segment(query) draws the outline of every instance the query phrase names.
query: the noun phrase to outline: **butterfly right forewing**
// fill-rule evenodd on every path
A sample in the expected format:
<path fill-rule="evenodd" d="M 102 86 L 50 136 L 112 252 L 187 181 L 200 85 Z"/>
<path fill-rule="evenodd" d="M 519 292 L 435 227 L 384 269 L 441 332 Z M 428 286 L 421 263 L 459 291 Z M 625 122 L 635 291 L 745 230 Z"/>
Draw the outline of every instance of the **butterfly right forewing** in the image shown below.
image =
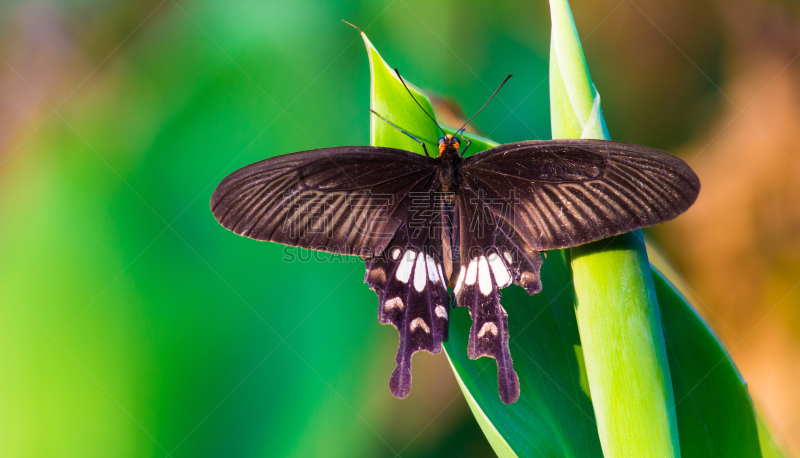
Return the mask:
<path fill-rule="evenodd" d="M 513 211 L 504 216 L 530 246 L 538 251 L 570 247 L 670 220 L 689 208 L 696 199 L 700 188 L 699 179 L 685 162 L 663 151 L 634 144 L 599 140 L 553 140 L 519 142 L 492 148 L 465 159 L 463 174 L 481 193 L 481 199 L 499 215 L 508 207 Z"/>

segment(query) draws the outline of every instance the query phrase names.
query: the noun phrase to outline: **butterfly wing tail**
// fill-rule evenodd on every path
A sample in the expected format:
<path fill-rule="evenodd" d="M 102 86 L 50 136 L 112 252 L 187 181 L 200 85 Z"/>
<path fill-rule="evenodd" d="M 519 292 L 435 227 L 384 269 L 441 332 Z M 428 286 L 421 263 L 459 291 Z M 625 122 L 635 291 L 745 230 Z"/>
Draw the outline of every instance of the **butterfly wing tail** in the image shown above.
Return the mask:
<path fill-rule="evenodd" d="M 459 306 L 468 307 L 473 323 L 470 332 L 468 355 L 473 360 L 485 355 L 493 358 L 497 361 L 499 395 L 503 403 L 510 404 L 518 400 L 520 393 L 519 379 L 514 369 L 509 347 L 509 334 L 507 322 L 508 315 L 500 303 L 500 288 L 509 285 L 512 279 L 508 270 L 495 253 L 488 256 L 478 256 L 468 263 L 464 275 L 458 282 L 454 291 Z"/>
<path fill-rule="evenodd" d="M 433 256 L 423 251 L 408 250 L 401 246 L 391 246 L 384 256 L 367 261 L 366 281 L 379 297 L 379 321 L 384 324 L 393 324 L 398 331 L 400 337 L 396 359 L 397 365 L 391 376 L 389 384 L 391 393 L 398 398 L 405 398 L 411 391 L 411 360 L 414 353 L 423 350 L 433 353 L 440 353 L 442 346 L 442 342 L 447 335 L 449 315 L 449 301 L 442 272 L 441 263 Z"/>

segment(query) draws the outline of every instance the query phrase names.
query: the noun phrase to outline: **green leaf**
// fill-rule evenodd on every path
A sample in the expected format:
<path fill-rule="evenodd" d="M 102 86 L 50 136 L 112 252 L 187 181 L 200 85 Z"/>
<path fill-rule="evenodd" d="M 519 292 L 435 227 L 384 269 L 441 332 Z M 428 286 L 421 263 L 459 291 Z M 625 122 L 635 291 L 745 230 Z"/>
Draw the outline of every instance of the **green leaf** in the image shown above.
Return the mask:
<path fill-rule="evenodd" d="M 785 456 L 780 447 L 774 439 L 771 434 L 768 427 L 761 416 L 758 413 L 756 418 L 761 449 L 761 456 L 764 458 L 780 458 Z"/>
<path fill-rule="evenodd" d="M 745 384 L 723 347 L 691 306 L 654 267 L 651 276 L 644 245 L 639 241 L 641 230 L 635 234 L 626 234 L 611 242 L 601 241 L 573 249 L 573 274 L 578 297 L 577 314 L 599 426 L 599 433 L 607 456 L 664 455 L 670 452 L 685 456 L 760 456 L 779 456 L 780 452 L 762 422 L 758 422 Z M 551 121 L 554 138 L 609 138 L 600 107 L 600 96 L 591 80 L 567 0 L 550 0 L 553 28 L 551 46 Z M 665 361 L 661 328 L 662 323 L 666 340 L 668 366 Z M 678 437 L 680 448 L 674 443 Z"/>
<path fill-rule="evenodd" d="M 686 300 L 656 268 L 651 267 L 652 275 L 662 315 L 676 403 L 676 409 L 683 457 L 732 456 L 760 457 L 760 447 L 755 414 L 746 384 L 720 342 Z"/>
<path fill-rule="evenodd" d="M 600 439 L 606 456 L 674 456 L 680 456 L 678 432 L 670 374 L 660 315 L 641 231 L 572 248 L 573 281 L 576 293 L 576 312 Z"/>
<path fill-rule="evenodd" d="M 641 229 L 630 233 L 573 248 L 570 252 L 576 296 L 576 312 L 600 439 L 605 456 L 681 456 L 672 384 L 660 314 Z M 592 84 L 577 32 L 567 0 L 551 0 L 551 126 L 555 138 L 590 138 L 609 139 L 600 108 L 600 97 Z"/>
<path fill-rule="evenodd" d="M 551 38 L 550 69 L 551 119 L 551 129 L 553 138 L 593 138 L 606 139 L 610 138 L 600 109 L 600 97 L 592 82 L 569 6 L 567 0 L 553 0 L 550 2 L 552 27 Z"/>

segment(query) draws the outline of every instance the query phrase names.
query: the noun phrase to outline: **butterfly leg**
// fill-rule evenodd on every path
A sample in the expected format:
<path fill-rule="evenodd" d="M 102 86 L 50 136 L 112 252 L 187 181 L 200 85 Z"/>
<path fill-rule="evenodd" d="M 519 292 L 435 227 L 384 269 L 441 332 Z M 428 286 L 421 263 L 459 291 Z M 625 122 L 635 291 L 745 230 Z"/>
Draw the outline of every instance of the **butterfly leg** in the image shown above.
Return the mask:
<path fill-rule="evenodd" d="M 428 153 L 424 142 L 418 139 L 418 138 L 404 130 L 390 121 L 389 121 L 372 109 L 368 110 L 377 116 L 377 117 L 393 127 L 402 133 L 406 135 L 418 143 L 422 146 L 426 156 L 430 157 L 429 153 Z"/>
<path fill-rule="evenodd" d="M 471 140 L 469 138 L 463 137 L 467 142 L 467 144 L 464 148 L 460 153 L 463 157 L 464 152 L 465 154 L 467 150 L 471 144 Z"/>

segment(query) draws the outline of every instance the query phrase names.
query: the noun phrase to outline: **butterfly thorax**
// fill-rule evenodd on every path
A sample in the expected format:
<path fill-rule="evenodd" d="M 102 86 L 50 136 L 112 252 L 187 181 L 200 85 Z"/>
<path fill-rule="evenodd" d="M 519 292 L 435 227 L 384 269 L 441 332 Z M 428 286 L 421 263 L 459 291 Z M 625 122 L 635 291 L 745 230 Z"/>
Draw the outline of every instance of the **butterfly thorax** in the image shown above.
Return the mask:
<path fill-rule="evenodd" d="M 458 143 L 440 145 L 440 155 L 436 158 L 437 162 L 437 190 L 445 195 L 445 200 L 451 204 L 461 185 L 461 164 L 463 160 L 458 151 Z"/>

